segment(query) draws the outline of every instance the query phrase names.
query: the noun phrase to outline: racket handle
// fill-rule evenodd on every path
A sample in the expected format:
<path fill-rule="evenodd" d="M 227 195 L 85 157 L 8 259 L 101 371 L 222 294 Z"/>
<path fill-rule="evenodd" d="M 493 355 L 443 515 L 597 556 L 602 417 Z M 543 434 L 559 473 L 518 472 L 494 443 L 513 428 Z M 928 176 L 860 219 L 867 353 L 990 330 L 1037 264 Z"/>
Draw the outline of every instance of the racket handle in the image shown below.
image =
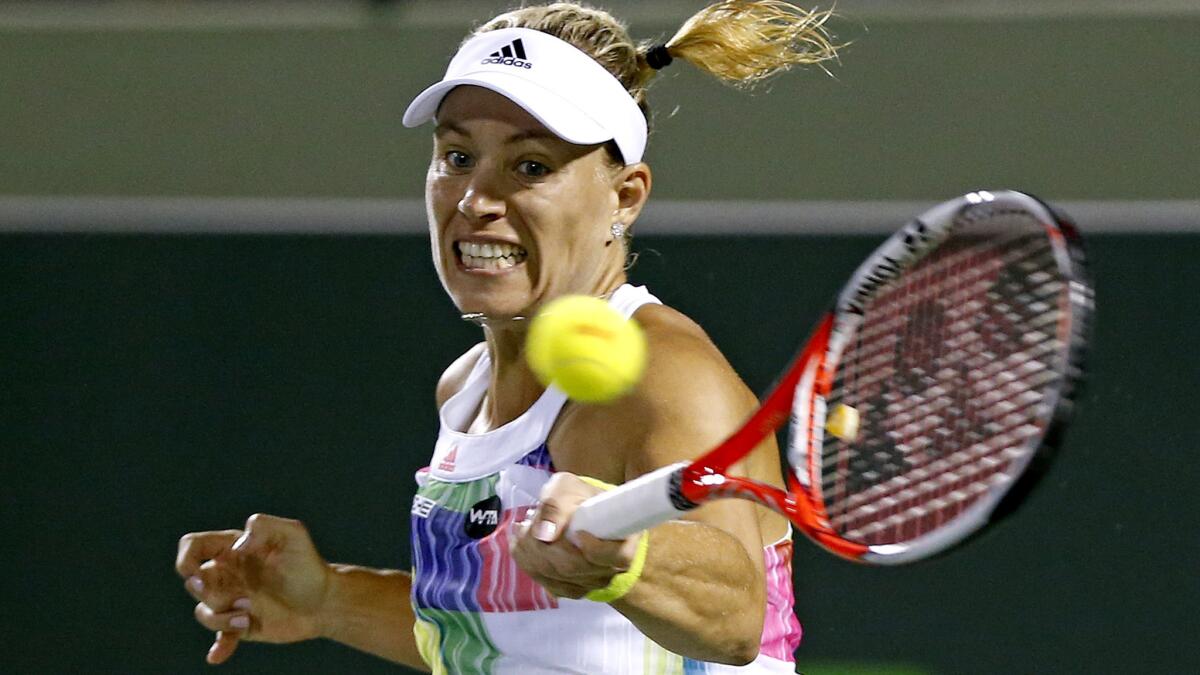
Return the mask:
<path fill-rule="evenodd" d="M 573 515 L 568 527 L 567 536 L 571 537 L 576 531 L 584 531 L 603 539 L 620 539 L 684 514 L 691 509 L 681 509 L 673 503 L 672 492 L 678 484 L 678 476 L 689 462 L 678 462 L 658 469 L 589 499 L 580 505 Z"/>

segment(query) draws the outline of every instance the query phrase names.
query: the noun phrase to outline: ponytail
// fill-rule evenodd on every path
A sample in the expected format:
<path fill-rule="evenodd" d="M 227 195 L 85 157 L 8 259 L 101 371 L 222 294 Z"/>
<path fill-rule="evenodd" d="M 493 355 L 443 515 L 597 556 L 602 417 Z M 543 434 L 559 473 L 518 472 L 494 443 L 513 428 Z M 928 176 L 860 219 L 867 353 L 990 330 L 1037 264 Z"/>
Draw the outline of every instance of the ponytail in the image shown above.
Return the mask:
<path fill-rule="evenodd" d="M 636 44 L 630 37 L 624 24 L 607 12 L 576 2 L 561 2 L 523 7 L 497 16 L 474 30 L 471 35 L 504 28 L 520 27 L 543 31 L 569 43 L 589 55 L 604 67 L 624 86 L 650 123 L 651 115 L 647 100 L 647 88 L 655 73 L 675 60 L 684 60 L 734 87 L 747 88 L 795 66 L 816 65 L 825 70 L 824 62 L 837 58 L 838 49 L 845 45 L 835 45 L 825 25 L 832 15 L 832 10 L 805 10 L 782 0 L 723 0 L 696 12 L 667 42 Z"/>
<path fill-rule="evenodd" d="M 825 26 L 833 10 L 805 10 L 780 0 L 724 0 L 698 11 L 664 44 L 639 48 L 639 73 L 642 83 L 648 82 L 656 70 L 670 63 L 673 58 L 681 59 L 735 87 L 747 88 L 798 65 L 822 65 L 825 61 L 836 59 L 840 45 L 835 45 Z"/>

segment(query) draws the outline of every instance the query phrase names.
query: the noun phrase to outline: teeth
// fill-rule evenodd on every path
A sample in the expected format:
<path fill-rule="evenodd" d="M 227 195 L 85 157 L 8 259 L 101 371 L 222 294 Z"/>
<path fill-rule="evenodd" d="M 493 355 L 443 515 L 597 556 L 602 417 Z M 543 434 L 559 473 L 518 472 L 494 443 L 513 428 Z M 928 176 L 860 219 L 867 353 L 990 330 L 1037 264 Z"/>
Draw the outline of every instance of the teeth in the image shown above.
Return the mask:
<path fill-rule="evenodd" d="M 524 255 L 525 252 L 523 248 L 517 245 L 506 243 L 490 243 L 468 242 L 459 242 L 459 248 L 461 253 L 468 256 L 490 258 L 511 256 L 514 255 Z"/>
<path fill-rule="evenodd" d="M 464 265 L 469 268 L 492 270 L 509 268 L 524 261 L 528 253 L 520 246 L 502 242 L 490 243 L 468 242 L 459 242 L 458 247 Z"/>

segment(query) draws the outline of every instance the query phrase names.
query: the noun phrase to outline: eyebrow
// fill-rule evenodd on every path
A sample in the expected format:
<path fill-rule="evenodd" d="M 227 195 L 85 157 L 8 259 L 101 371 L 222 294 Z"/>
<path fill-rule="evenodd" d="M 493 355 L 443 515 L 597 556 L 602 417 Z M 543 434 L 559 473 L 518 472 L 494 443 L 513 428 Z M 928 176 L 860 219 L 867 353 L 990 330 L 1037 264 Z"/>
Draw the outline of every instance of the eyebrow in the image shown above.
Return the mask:
<path fill-rule="evenodd" d="M 548 131 L 539 129 L 535 129 L 518 132 L 513 134 L 504 139 L 505 144 L 512 144 L 527 140 L 547 138 L 552 139 L 559 139 L 556 135 Z M 441 137 L 452 132 L 470 138 L 471 134 L 464 128 L 452 122 L 439 123 L 435 129 L 435 135 Z"/>

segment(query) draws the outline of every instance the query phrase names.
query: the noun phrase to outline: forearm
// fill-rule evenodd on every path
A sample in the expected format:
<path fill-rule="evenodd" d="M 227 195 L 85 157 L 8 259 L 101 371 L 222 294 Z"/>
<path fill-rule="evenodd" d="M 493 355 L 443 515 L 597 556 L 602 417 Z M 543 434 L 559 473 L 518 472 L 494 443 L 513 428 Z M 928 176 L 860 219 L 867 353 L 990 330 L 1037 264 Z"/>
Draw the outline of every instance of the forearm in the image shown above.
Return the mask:
<path fill-rule="evenodd" d="M 321 636 L 401 664 L 427 671 L 428 667 L 419 654 L 413 631 L 415 619 L 410 599 L 411 577 L 407 572 L 374 569 L 332 563 L 329 591 L 321 619 Z"/>
<path fill-rule="evenodd" d="M 633 622 L 643 633 L 667 649 L 700 660 L 740 664 L 754 659 L 759 648 L 765 608 L 765 582 L 738 539 L 719 529 L 696 522 L 674 521 L 653 529 L 642 576 L 625 596 L 613 603 L 614 607 Z"/>

